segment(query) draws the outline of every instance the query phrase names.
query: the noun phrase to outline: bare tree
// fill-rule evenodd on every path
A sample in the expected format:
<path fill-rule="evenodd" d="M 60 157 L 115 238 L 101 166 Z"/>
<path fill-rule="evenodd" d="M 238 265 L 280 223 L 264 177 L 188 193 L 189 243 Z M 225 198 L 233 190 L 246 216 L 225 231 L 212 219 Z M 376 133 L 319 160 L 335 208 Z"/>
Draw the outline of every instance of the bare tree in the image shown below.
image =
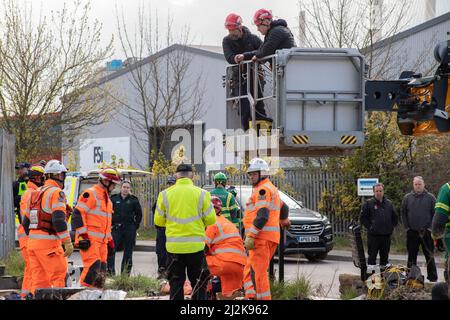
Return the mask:
<path fill-rule="evenodd" d="M 70 9 L 65 5 L 61 11 L 52 12 L 49 18 L 39 13 L 39 20 L 35 22 L 35 15 L 30 1 L 21 7 L 12 0 L 4 0 L 0 22 L 0 126 L 16 136 L 17 158 L 21 160 L 29 159 L 45 153 L 45 155 L 54 154 L 62 149 L 61 140 L 75 136 L 84 127 L 97 125 L 105 121 L 105 108 L 111 104 L 105 100 L 106 96 L 101 88 L 89 85 L 101 76 L 101 63 L 111 54 L 112 40 L 105 46 L 101 46 L 101 33 L 102 25 L 96 20 L 92 21 L 89 17 L 91 3 L 78 1 L 72 3 Z"/>
<path fill-rule="evenodd" d="M 144 6 L 139 6 L 137 25 L 134 30 L 126 24 L 122 9 L 120 14 L 116 6 L 116 18 L 119 41 L 126 56 L 137 58 L 137 62 L 129 67 L 128 83 L 134 91 L 135 99 L 126 99 L 116 96 L 117 101 L 122 105 L 121 112 L 127 120 L 123 125 L 132 133 L 140 148 L 147 156 L 148 161 L 147 166 L 151 167 L 152 163 L 166 147 L 174 128 L 182 126 L 189 126 L 200 117 L 203 106 L 203 95 L 202 88 L 204 84 L 201 70 L 193 70 L 191 65 L 193 57 L 188 48 L 190 44 L 189 28 L 185 27 L 179 35 L 175 35 L 172 27 L 173 19 L 169 13 L 165 32 L 161 31 L 158 12 Z"/>
<path fill-rule="evenodd" d="M 396 37 L 411 21 L 410 13 L 413 3 L 406 0 L 320 0 L 316 1 L 308 0 L 300 0 L 299 5 L 300 10 L 299 19 L 300 36 L 305 46 L 312 47 L 356 48 L 365 55 L 369 66 L 368 77 L 372 79 L 385 79 L 392 78 L 393 74 L 399 76 L 401 71 L 419 67 L 423 67 L 425 72 L 430 72 L 435 65 L 426 65 L 426 57 L 431 57 L 435 39 L 430 39 L 428 45 L 422 45 L 423 49 L 415 59 L 405 59 L 408 50 Z M 385 43 L 380 48 L 376 47 L 376 43 L 384 39 Z"/>

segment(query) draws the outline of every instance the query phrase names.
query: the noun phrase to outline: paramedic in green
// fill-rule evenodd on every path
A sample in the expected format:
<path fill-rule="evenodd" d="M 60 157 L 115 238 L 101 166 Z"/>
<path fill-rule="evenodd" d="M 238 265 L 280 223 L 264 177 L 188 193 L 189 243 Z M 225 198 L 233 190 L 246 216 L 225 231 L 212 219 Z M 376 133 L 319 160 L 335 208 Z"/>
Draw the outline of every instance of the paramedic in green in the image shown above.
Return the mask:
<path fill-rule="evenodd" d="M 225 188 L 227 181 L 227 177 L 225 173 L 220 172 L 214 175 L 214 180 L 215 188 L 209 194 L 219 197 L 222 202 L 223 206 L 222 207 L 222 211 L 221 215 L 225 217 L 230 221 L 235 224 L 239 230 L 240 219 L 241 221 L 240 211 L 236 203 L 235 198 L 232 193 L 228 192 Z"/>
<path fill-rule="evenodd" d="M 437 198 L 435 208 L 435 212 L 432 223 L 432 237 L 435 241 L 435 245 L 438 250 L 445 253 L 445 262 L 444 277 L 447 283 L 449 282 L 449 271 L 450 263 L 449 259 L 450 249 L 450 222 L 449 218 L 450 206 L 450 181 L 441 187 Z"/>

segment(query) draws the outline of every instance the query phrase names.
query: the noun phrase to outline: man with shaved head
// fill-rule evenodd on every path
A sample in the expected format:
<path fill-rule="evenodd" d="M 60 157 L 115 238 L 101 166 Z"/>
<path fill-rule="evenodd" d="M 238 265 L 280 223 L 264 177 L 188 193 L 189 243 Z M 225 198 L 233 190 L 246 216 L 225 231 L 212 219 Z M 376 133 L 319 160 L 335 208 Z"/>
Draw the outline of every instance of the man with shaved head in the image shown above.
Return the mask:
<path fill-rule="evenodd" d="M 404 197 L 401 208 L 401 215 L 403 223 L 407 231 L 407 241 L 408 259 L 407 266 L 410 267 L 417 264 L 417 259 L 419 248 L 421 246 L 425 257 L 427 265 L 427 277 L 429 281 L 434 282 L 438 279 L 435 261 L 433 256 L 434 246 L 431 234 L 431 225 L 433 217 L 436 200 L 435 196 L 426 190 L 424 179 L 420 176 L 413 177 L 413 190 Z"/>

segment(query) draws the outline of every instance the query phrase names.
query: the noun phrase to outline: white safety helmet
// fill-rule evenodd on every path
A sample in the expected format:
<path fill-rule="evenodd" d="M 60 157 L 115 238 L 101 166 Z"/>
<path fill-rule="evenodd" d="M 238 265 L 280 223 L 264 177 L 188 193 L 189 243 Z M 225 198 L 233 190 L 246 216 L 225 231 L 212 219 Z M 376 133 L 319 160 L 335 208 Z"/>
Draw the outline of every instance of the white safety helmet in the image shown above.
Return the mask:
<path fill-rule="evenodd" d="M 269 175 L 269 166 L 266 161 L 260 158 L 255 158 L 250 161 L 249 166 L 247 170 L 247 173 L 260 171 L 261 173 L 261 175 Z"/>
<path fill-rule="evenodd" d="M 51 160 L 45 165 L 44 172 L 46 174 L 55 174 L 64 173 L 68 171 L 66 167 L 63 165 L 61 161 L 57 160 Z"/>

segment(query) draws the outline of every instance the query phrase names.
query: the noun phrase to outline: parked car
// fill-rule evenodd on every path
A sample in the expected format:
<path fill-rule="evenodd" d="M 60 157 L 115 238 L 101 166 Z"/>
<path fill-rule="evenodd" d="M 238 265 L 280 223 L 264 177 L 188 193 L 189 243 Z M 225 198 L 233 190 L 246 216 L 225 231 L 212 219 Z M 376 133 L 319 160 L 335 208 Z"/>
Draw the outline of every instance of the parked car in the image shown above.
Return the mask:
<path fill-rule="evenodd" d="M 289 218 L 291 222 L 291 227 L 286 231 L 285 246 L 285 253 L 302 253 L 310 261 L 315 261 L 325 259 L 328 253 L 333 247 L 333 236 L 332 227 L 327 217 L 315 211 L 305 208 L 302 203 L 289 196 L 283 191 L 279 190 L 280 198 L 289 208 Z M 252 186 L 248 185 L 235 186 L 237 194 L 236 200 L 243 213 L 247 199 L 251 196 Z M 206 190 L 212 190 L 213 186 L 208 185 L 203 187 Z"/>

